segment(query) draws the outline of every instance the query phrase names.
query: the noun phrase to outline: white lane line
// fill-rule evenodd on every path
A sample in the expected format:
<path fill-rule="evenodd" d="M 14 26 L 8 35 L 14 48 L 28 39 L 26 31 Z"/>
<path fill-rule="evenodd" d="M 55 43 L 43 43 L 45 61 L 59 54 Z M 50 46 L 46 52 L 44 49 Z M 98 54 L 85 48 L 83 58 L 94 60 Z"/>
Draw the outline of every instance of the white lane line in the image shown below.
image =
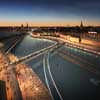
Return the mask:
<path fill-rule="evenodd" d="M 28 55 L 20 58 L 19 60 L 26 59 L 31 56 L 42 52 L 52 48 L 56 46 L 58 44 L 56 43 L 52 45 L 48 47 L 47 47 L 35 52 Z"/>
<path fill-rule="evenodd" d="M 100 55 L 100 52 L 99 51 L 96 51 L 83 46 L 79 45 L 80 47 L 77 46 L 76 44 L 75 45 L 72 45 L 70 44 L 70 46 L 75 47 L 75 48 L 79 48 L 80 49 L 89 52 L 89 53 L 93 53 L 94 54 Z M 66 44 L 67 45 L 67 44 Z M 76 45 L 76 46 L 75 46 Z"/>
<path fill-rule="evenodd" d="M 20 60 L 16 61 L 17 64 L 17 62 L 21 63 L 22 62 L 23 63 L 24 62 L 25 63 L 34 59 L 42 55 L 43 54 L 45 53 L 43 52 L 41 53 L 40 53 L 35 56 L 33 56 L 27 59 L 27 58 L 22 60 L 21 62 L 18 61 Z M 13 63 L 12 61 L 10 64 L 14 64 L 15 62 Z"/>
<path fill-rule="evenodd" d="M 48 80 L 46 72 L 46 63 L 45 58 L 46 60 L 46 54 L 44 55 L 43 64 L 43 68 L 44 72 L 45 80 L 47 86 L 52 99 L 53 100 L 54 100 L 54 98 L 51 91 Z"/>
<path fill-rule="evenodd" d="M 16 41 L 8 50 L 7 50 L 5 54 L 7 55 L 16 45 L 20 40 L 21 39 L 17 40 Z"/>
<path fill-rule="evenodd" d="M 61 100 L 63 100 L 61 93 L 59 91 L 55 81 L 53 78 L 53 76 L 50 69 L 49 58 L 49 52 L 48 54 L 47 63 L 48 67 L 47 65 L 49 73 L 54 86 Z"/>
<path fill-rule="evenodd" d="M 30 59 L 36 58 L 38 56 L 48 51 L 49 50 L 55 47 L 57 45 L 57 42 L 52 45 L 46 48 L 41 49 L 41 50 L 34 52 L 26 56 L 20 58 L 20 59 L 18 59 L 18 60 L 12 63 L 12 62 L 10 64 L 17 64 L 17 63 L 24 62 L 25 61 L 26 62 L 27 60 L 29 61 Z M 29 60 L 28 60 L 29 59 Z"/>
<path fill-rule="evenodd" d="M 9 47 L 5 54 L 7 55 L 7 54 L 17 45 L 18 41 L 19 43 L 22 38 L 22 36 L 20 39 L 18 36 L 18 40 L 17 38 L 15 42 L 10 48 Z"/>

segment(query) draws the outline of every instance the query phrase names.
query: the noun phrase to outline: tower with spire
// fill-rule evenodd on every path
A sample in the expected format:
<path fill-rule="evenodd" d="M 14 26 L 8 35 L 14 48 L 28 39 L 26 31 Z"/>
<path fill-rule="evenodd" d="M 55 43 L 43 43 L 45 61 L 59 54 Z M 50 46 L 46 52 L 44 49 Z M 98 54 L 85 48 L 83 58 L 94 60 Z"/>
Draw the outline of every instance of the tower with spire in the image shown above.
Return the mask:
<path fill-rule="evenodd" d="M 82 20 L 81 19 L 80 30 L 79 41 L 80 44 L 82 40 L 82 36 L 84 31 L 83 27 L 84 28 Z"/>
<path fill-rule="evenodd" d="M 83 29 L 84 25 L 83 27 L 83 23 L 81 19 L 80 29 Z"/>

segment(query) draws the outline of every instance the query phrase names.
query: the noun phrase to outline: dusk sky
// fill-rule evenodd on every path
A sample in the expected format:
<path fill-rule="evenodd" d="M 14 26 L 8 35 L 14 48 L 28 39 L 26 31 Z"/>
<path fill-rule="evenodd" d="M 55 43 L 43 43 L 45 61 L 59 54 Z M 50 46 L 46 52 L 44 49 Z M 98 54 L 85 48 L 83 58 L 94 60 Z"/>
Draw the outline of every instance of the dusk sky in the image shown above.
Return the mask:
<path fill-rule="evenodd" d="M 29 23 L 29 24 L 34 26 L 35 25 L 44 25 L 42 26 L 49 25 L 79 25 L 82 18 L 82 21 L 83 19 L 85 25 L 100 25 L 100 0 L 0 0 L 0 26 L 11 25 L 20 25 L 22 23 Z"/>

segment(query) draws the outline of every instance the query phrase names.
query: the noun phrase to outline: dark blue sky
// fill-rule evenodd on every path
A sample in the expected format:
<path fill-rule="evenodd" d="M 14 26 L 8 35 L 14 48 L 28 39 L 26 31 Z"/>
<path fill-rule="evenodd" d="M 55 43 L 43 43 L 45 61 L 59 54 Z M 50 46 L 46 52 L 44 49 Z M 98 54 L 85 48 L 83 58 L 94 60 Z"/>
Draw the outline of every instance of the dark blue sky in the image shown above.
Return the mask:
<path fill-rule="evenodd" d="M 2 23 L 7 21 L 12 22 L 29 22 L 34 23 L 38 22 L 38 24 L 41 23 L 46 23 L 46 24 L 51 22 L 56 24 L 57 23 L 62 24 L 62 25 L 66 23 L 66 25 L 71 23 L 72 24 L 78 23 L 81 19 L 85 20 L 89 24 L 99 24 L 100 16 L 100 0 L 0 0 L 0 20 Z"/>

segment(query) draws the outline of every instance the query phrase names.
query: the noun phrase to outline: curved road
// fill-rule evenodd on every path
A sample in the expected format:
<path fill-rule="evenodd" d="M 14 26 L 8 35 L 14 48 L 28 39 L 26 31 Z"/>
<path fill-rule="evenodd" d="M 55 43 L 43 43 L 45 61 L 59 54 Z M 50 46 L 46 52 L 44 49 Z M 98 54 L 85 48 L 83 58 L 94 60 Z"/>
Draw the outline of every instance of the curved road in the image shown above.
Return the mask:
<path fill-rule="evenodd" d="M 63 99 L 64 100 L 82 100 L 80 99 L 87 100 L 96 100 L 96 98 L 100 99 L 99 92 L 100 94 L 100 77 L 97 75 L 86 70 L 82 67 L 76 63 L 70 61 L 61 55 L 57 49 L 54 50 L 57 52 L 49 52 L 49 59 L 47 53 L 45 58 L 43 55 L 39 56 L 35 59 L 28 62 L 26 63 L 31 66 L 32 66 L 32 68 L 39 76 L 41 80 L 45 83 L 45 82 L 47 80 L 49 84 L 50 89 L 54 99 L 57 100 L 61 100 L 60 96 L 58 95 L 57 90 L 56 90 L 53 82 L 52 81 L 50 73 L 51 71 L 53 79 L 54 80 L 59 91 Z M 99 65 L 99 58 L 95 58 L 97 57 L 89 53 L 84 52 L 81 50 L 79 51 L 74 48 L 70 47 L 63 47 L 59 49 L 65 52 L 64 56 L 70 57 L 66 54 L 66 50 L 69 51 L 70 54 L 74 54 L 76 58 L 77 58 L 77 56 L 83 58 L 81 59 L 85 59 L 87 62 L 92 63 L 94 64 L 96 61 L 96 65 Z M 24 41 L 24 43 L 20 45 L 22 46 L 18 48 L 17 47 L 17 51 L 23 51 L 26 49 L 26 45 L 25 45 L 27 42 L 27 46 L 30 42 L 28 41 Z M 33 44 L 27 49 L 31 51 L 36 50 L 36 47 L 39 48 L 39 45 L 35 46 L 35 48 L 33 48 Z M 43 60 L 44 58 L 46 62 L 45 67 L 45 71 L 43 69 Z M 30 52 L 21 52 L 21 56 L 22 55 L 28 55 L 26 54 Z M 45 73 L 47 78 L 46 80 L 44 78 L 44 71 Z M 48 68 L 48 62 L 49 64 L 50 71 Z M 17 54 L 19 52 L 15 53 Z M 19 56 L 20 54 L 20 53 L 18 54 Z M 79 60 L 79 59 L 75 59 L 77 60 Z M 98 66 L 97 66 L 98 68 L 100 67 Z M 45 42 L 44 45 L 45 47 Z M 24 48 L 21 47 L 23 46 Z M 86 67 L 85 65 L 84 67 Z M 28 39 L 29 41 L 29 38 Z"/>

